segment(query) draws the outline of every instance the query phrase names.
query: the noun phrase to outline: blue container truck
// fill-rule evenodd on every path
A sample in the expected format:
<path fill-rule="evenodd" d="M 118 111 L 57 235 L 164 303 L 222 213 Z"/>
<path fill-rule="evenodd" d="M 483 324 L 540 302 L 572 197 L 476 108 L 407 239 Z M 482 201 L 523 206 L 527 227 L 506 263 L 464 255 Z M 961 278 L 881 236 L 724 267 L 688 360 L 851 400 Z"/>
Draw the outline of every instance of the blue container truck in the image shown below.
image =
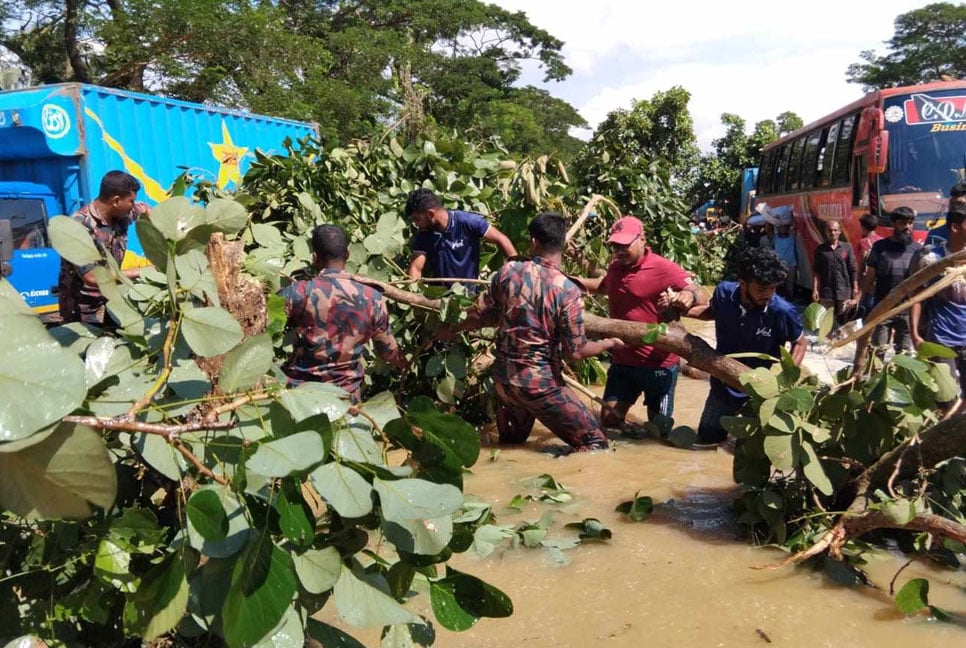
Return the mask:
<path fill-rule="evenodd" d="M 239 185 L 257 149 L 267 154 L 283 154 L 286 137 L 294 140 L 318 133 L 316 125 L 84 84 L 66 83 L 0 92 L 0 252 L 3 256 L 3 273 L 35 312 L 47 319 L 56 317 L 59 255 L 51 248 L 46 226 L 52 216 L 70 214 L 96 197 L 103 174 L 121 168 L 137 178 L 143 185 L 137 199 L 152 205 L 166 199 L 168 189 L 185 169 L 228 190 Z M 137 266 L 142 259 L 142 250 L 132 227 L 125 267 Z"/>

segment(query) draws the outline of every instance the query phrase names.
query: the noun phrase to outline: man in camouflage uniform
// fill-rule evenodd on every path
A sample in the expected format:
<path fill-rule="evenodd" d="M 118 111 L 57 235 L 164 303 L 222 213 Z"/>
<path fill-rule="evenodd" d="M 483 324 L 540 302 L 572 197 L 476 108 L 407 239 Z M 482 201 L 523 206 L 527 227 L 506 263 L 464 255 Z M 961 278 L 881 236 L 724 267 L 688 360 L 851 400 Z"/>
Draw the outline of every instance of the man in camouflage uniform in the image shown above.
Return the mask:
<path fill-rule="evenodd" d="M 128 229 L 140 214 L 147 213 L 147 207 L 134 201 L 141 186 L 137 179 L 125 172 L 116 170 L 106 173 L 102 180 L 98 197 L 73 214 L 72 218 L 85 226 L 89 231 L 95 245 L 105 258 L 110 254 L 120 267 L 127 249 Z M 59 313 L 64 323 L 81 322 L 97 325 L 104 325 L 107 299 L 101 294 L 94 276 L 94 269 L 105 262 L 76 266 L 62 258 L 58 282 Z M 130 278 L 138 277 L 140 269 L 128 269 L 123 273 Z"/>
<path fill-rule="evenodd" d="M 583 403 L 564 383 L 562 377 L 562 360 L 584 359 L 624 344 L 619 338 L 591 342 L 586 339 L 583 321 L 583 302 L 580 288 L 561 272 L 560 265 L 565 239 L 566 225 L 563 217 L 553 213 L 542 213 L 529 224 L 533 260 L 508 262 L 495 274 L 487 291 L 481 295 L 464 328 L 469 328 L 480 322 L 498 326 L 493 375 L 498 401 L 497 422 L 501 443 L 522 443 L 527 440 L 536 419 L 577 451 L 606 449 L 609 444 L 597 420 Z"/>
<path fill-rule="evenodd" d="M 346 390 L 357 404 L 360 400 L 363 375 L 362 359 L 363 345 L 372 339 L 377 355 L 401 371 L 408 367 L 389 328 L 388 312 L 381 294 L 376 289 L 353 280 L 345 270 L 345 263 L 348 258 L 348 241 L 343 228 L 332 225 L 320 225 L 312 231 L 313 262 L 320 273 L 310 279 L 294 282 L 279 293 L 285 298 L 289 326 L 295 329 L 293 353 L 283 366 L 285 374 L 296 384 L 306 381 L 330 382 Z"/>

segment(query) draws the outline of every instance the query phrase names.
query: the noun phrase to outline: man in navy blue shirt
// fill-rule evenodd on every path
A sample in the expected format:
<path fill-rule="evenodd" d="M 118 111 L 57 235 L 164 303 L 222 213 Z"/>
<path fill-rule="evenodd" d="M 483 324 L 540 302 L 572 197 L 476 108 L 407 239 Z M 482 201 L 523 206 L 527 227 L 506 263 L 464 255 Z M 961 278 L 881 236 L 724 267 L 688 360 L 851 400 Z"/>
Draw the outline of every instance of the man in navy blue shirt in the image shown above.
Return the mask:
<path fill-rule="evenodd" d="M 489 241 L 497 246 L 507 259 L 518 255 L 510 239 L 476 213 L 444 209 L 435 194 L 427 189 L 418 189 L 409 195 L 405 208 L 405 215 L 420 230 L 412 240 L 413 256 L 407 273 L 411 279 L 418 279 L 424 275 L 440 278 L 475 279 L 479 277 L 480 239 Z"/>
<path fill-rule="evenodd" d="M 695 306 L 688 311 L 687 316 L 714 321 L 718 352 L 723 354 L 744 353 L 762 353 L 776 359 L 780 358 L 780 349 L 787 343 L 791 343 L 791 355 L 796 365 L 800 364 L 805 354 L 807 344 L 800 315 L 790 303 L 775 292 L 786 281 L 788 270 L 775 251 L 761 248 L 747 248 L 737 255 L 735 263 L 738 271 L 738 282 L 722 282 L 716 287 L 710 303 Z M 727 432 L 720 422 L 720 417 L 736 415 L 749 397 L 742 392 L 731 388 L 712 376 L 710 390 L 701 418 L 698 431 L 699 444 L 715 444 L 726 440 Z M 742 358 L 742 362 L 752 368 L 769 366 L 771 361 L 759 358 Z"/>

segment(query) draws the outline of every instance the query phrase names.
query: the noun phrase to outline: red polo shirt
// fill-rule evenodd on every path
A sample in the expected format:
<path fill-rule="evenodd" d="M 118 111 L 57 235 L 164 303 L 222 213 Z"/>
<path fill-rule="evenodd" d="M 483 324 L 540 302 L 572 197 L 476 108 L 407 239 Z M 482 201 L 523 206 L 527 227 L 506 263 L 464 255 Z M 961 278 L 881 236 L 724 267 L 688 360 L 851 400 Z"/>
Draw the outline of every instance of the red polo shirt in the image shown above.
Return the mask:
<path fill-rule="evenodd" d="M 646 247 L 645 252 L 634 266 L 628 267 L 615 263 L 611 264 L 600 288 L 608 293 L 610 317 L 644 323 L 656 323 L 662 320 L 657 304 L 660 295 L 669 287 L 676 291 L 691 287 L 693 283 L 691 276 L 675 263 L 656 254 Z M 614 364 L 654 368 L 668 368 L 678 363 L 678 356 L 649 346 L 628 346 L 611 351 Z"/>

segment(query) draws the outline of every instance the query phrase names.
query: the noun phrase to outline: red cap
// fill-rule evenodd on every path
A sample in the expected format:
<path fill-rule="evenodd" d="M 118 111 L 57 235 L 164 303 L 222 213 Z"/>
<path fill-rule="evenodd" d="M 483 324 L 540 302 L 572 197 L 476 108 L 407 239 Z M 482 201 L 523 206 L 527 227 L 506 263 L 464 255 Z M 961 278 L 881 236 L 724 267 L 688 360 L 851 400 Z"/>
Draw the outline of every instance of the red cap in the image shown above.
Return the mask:
<path fill-rule="evenodd" d="M 626 246 L 642 236 L 644 232 L 642 222 L 634 216 L 626 216 L 619 219 L 612 227 L 610 236 L 607 242 Z"/>

